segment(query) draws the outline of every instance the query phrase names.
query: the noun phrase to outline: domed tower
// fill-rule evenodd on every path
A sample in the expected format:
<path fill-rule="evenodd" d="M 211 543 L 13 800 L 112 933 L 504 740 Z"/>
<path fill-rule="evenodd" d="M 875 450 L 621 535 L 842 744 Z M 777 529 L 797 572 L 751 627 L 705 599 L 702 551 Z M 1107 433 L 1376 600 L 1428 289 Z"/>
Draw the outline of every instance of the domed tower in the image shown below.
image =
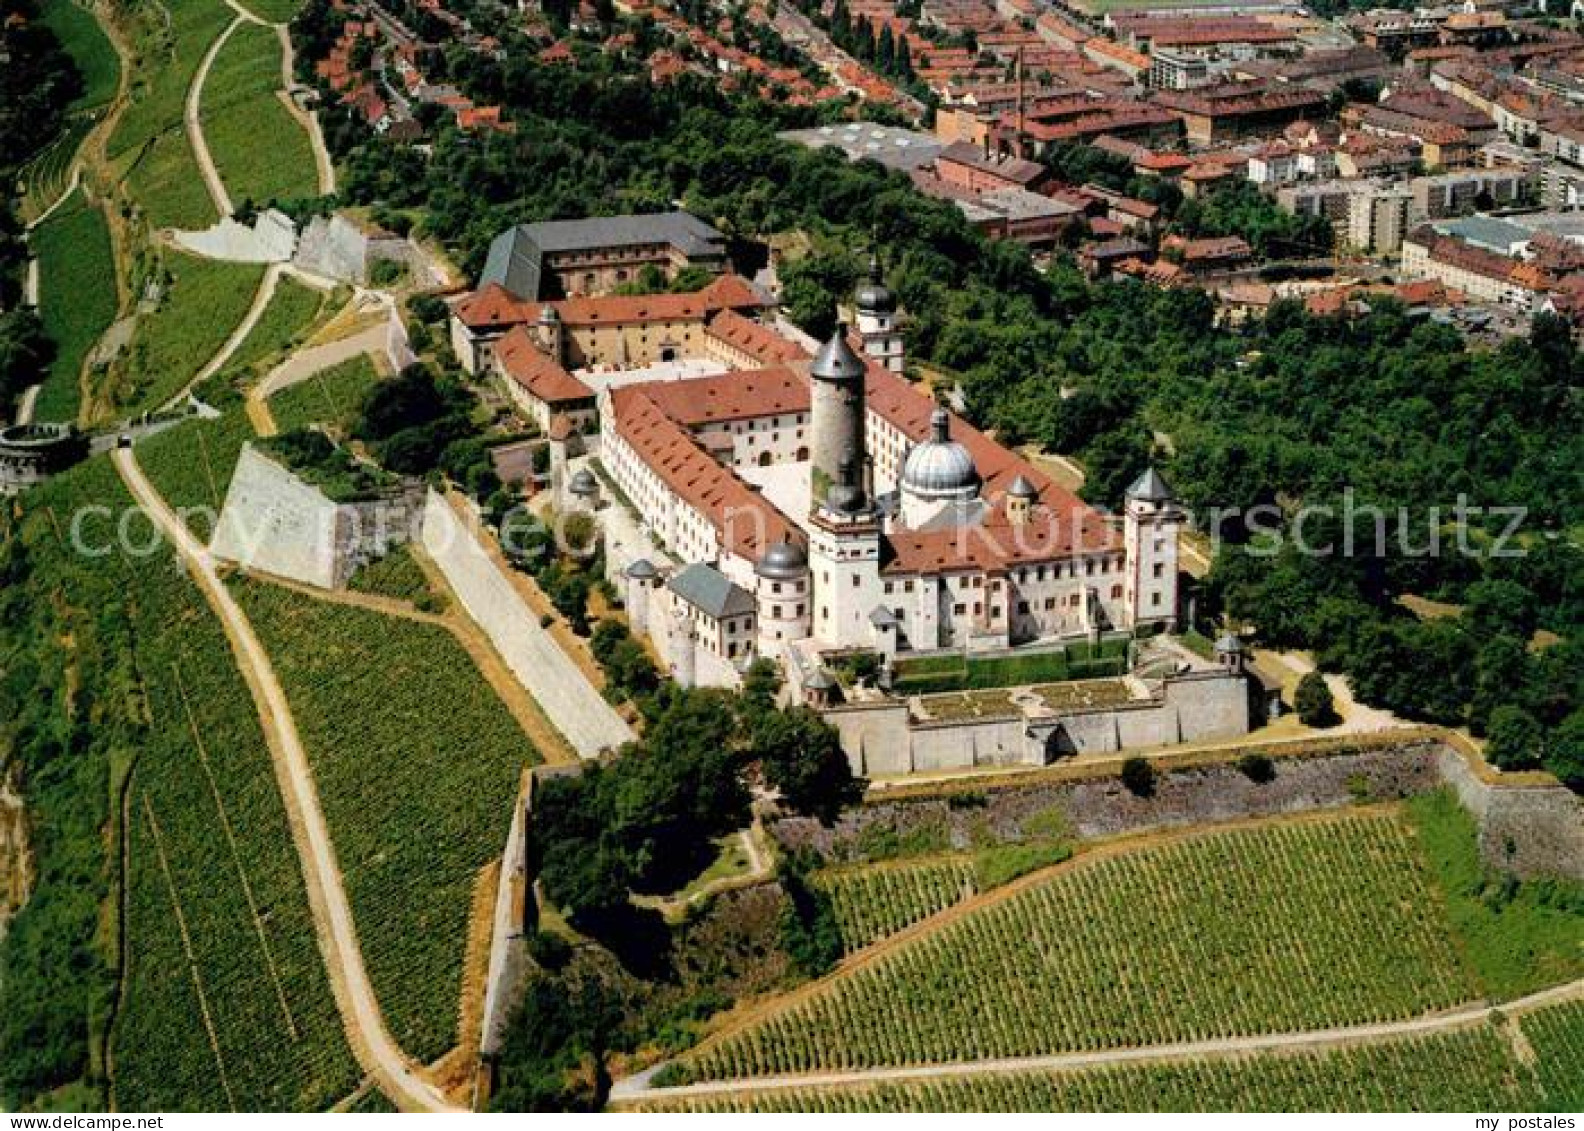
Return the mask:
<path fill-rule="evenodd" d="M 771 546 L 755 565 L 758 642 L 757 649 L 760 656 L 779 658 L 788 642 L 810 636 L 811 602 L 808 558 L 804 550 L 796 544 L 783 541 Z"/>
<path fill-rule="evenodd" d="M 656 568 L 650 560 L 641 558 L 629 564 L 624 571 L 626 585 L 625 603 L 630 625 L 634 634 L 647 635 L 649 631 L 648 607 L 651 591 L 658 586 L 660 579 Z"/>
<path fill-rule="evenodd" d="M 883 284 L 878 256 L 871 256 L 869 279 L 858 287 L 855 294 L 856 328 L 862 342 L 864 354 L 890 371 L 901 375 L 904 369 L 904 347 L 896 316 L 897 305 L 894 293 Z"/>
<path fill-rule="evenodd" d="M 838 324 L 833 335 L 823 346 L 811 364 L 812 498 L 816 510 L 824 502 L 831 488 L 842 482 L 842 461 L 846 459 L 854 460 L 860 485 L 866 478 L 864 363 L 847 343 L 846 325 Z"/>
<path fill-rule="evenodd" d="M 1176 624 L 1178 595 L 1178 534 L 1184 517 L 1163 477 L 1153 467 L 1148 469 L 1127 489 L 1123 520 L 1126 557 L 1125 609 L 1133 625 L 1159 625 L 1169 630 Z"/>
<path fill-rule="evenodd" d="M 901 518 L 903 526 L 917 530 L 948 523 L 956 526 L 977 518 L 981 479 L 968 448 L 950 438 L 950 416 L 944 408 L 937 406 L 931 417 L 931 439 L 912 447 L 905 458 L 899 484 L 901 501 Z"/>

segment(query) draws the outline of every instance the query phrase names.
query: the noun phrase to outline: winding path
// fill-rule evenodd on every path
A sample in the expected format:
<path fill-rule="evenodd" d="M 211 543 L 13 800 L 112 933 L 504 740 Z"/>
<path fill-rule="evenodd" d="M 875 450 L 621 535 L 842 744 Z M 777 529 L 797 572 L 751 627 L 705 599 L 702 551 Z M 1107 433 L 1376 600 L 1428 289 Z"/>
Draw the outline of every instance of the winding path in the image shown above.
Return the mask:
<path fill-rule="evenodd" d="M 321 809 L 312 772 L 284 691 L 249 620 L 217 574 L 215 560 L 171 510 L 141 470 L 132 449 L 116 449 L 113 464 L 135 500 L 177 552 L 219 618 L 257 704 L 284 801 L 287 808 L 321 948 L 354 1056 L 388 1096 L 405 1110 L 452 1112 L 462 1110 L 449 1102 L 434 1085 L 423 1079 L 390 1035 L 367 974 L 331 836 Z"/>
<path fill-rule="evenodd" d="M 162 411 L 175 408 L 188 397 L 191 391 L 217 373 L 231 358 L 254 329 L 272 300 L 283 271 L 282 264 L 269 264 L 266 269 L 252 303 L 244 318 L 232 332 L 221 347 L 199 371 L 161 406 Z"/>
<path fill-rule="evenodd" d="M 1380 1042 L 1466 1028 L 1502 1017 L 1511 1017 L 1584 997 L 1584 978 L 1501 1004 L 1475 1006 L 1396 1022 L 1088 1052 L 831 1073 L 715 1081 L 665 1088 L 652 1087 L 650 1082 L 663 1064 L 615 1083 L 609 1096 L 613 1104 L 798 1088 L 824 1087 L 1035 1071 L 1058 1071 L 1121 1064 L 1232 1057 L 1255 1053 L 1299 1049 L 1320 1049 Z"/>
<path fill-rule="evenodd" d="M 230 37 L 245 21 L 246 17 L 239 16 L 218 35 L 205 54 L 188 90 L 185 105 L 184 122 L 189 141 L 215 208 L 222 219 L 233 215 L 234 208 L 207 146 L 201 122 L 201 101 L 202 91 L 213 62 Z"/>

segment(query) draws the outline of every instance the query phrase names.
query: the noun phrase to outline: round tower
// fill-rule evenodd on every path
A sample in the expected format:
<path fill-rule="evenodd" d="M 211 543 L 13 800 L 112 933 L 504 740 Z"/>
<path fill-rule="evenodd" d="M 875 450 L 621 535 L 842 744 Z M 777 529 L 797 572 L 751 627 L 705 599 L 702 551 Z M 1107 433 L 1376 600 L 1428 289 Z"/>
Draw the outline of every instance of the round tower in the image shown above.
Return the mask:
<path fill-rule="evenodd" d="M 1133 625 L 1159 625 L 1169 630 L 1176 625 L 1178 593 L 1178 534 L 1184 517 L 1163 477 L 1151 466 L 1126 491 L 1123 524 L 1126 558 L 1125 613 Z"/>
<path fill-rule="evenodd" d="M 638 559 L 627 566 L 624 572 L 626 586 L 625 603 L 631 629 L 635 634 L 646 635 L 648 631 L 648 606 L 650 590 L 658 581 L 658 571 L 648 559 Z"/>
<path fill-rule="evenodd" d="M 768 549 L 755 565 L 758 642 L 757 650 L 760 655 L 779 659 L 788 641 L 807 638 L 811 633 L 811 600 L 807 554 L 801 547 L 789 542 L 779 542 Z"/>
<path fill-rule="evenodd" d="M 812 498 L 816 506 L 824 502 L 830 488 L 842 482 L 843 459 L 854 460 L 861 478 L 865 464 L 865 436 L 864 363 L 848 344 L 846 324 L 838 324 L 834 333 L 821 349 L 811 365 Z"/>

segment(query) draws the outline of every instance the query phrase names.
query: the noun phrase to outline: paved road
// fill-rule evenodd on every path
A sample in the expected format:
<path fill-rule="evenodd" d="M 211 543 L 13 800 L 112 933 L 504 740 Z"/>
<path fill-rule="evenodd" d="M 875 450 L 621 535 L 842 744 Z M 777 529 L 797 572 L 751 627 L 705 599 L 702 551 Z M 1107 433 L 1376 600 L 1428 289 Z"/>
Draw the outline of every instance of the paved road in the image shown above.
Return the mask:
<path fill-rule="evenodd" d="M 36 402 L 43 385 L 34 385 L 27 388 L 23 393 L 18 405 L 15 423 L 20 424 L 27 424 L 33 422 Z"/>
<path fill-rule="evenodd" d="M 610 1096 L 613 1103 L 796 1088 L 818 1087 L 1033 1071 L 1057 1071 L 1118 1064 L 1229 1057 L 1277 1050 L 1314 1049 L 1376 1042 L 1466 1028 L 1489 1021 L 1498 1014 L 1510 1017 L 1584 996 L 1584 978 L 1503 1004 L 1474 1006 L 1398 1022 L 1069 1054 L 1014 1058 L 846 1072 L 717 1081 L 667 1088 L 654 1088 L 649 1083 L 663 1064 L 615 1083 Z"/>
<path fill-rule="evenodd" d="M 388 1097 L 404 1110 L 459 1111 L 417 1071 L 389 1034 L 367 975 L 335 851 L 320 805 L 312 772 L 283 689 L 247 617 L 217 575 L 214 559 L 172 512 L 142 472 L 131 449 L 117 449 L 113 455 L 114 465 L 133 497 L 177 551 L 224 626 L 237 661 L 257 702 L 299 855 L 321 947 L 352 1050 L 363 1069 L 376 1078 Z"/>

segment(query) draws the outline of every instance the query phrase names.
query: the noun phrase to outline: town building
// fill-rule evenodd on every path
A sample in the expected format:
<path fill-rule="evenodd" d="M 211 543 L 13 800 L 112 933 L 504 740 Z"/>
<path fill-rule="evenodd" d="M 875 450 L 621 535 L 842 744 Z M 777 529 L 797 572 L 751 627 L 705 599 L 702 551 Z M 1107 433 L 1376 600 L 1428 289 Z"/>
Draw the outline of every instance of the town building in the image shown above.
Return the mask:
<path fill-rule="evenodd" d="M 646 267 L 655 269 L 670 280 L 686 267 L 700 267 L 717 273 L 727 268 L 725 240 L 721 233 L 685 211 L 646 215 L 632 215 L 520 224 L 501 233 L 490 245 L 479 285 L 496 284 L 524 300 L 605 294 L 640 278 Z"/>

